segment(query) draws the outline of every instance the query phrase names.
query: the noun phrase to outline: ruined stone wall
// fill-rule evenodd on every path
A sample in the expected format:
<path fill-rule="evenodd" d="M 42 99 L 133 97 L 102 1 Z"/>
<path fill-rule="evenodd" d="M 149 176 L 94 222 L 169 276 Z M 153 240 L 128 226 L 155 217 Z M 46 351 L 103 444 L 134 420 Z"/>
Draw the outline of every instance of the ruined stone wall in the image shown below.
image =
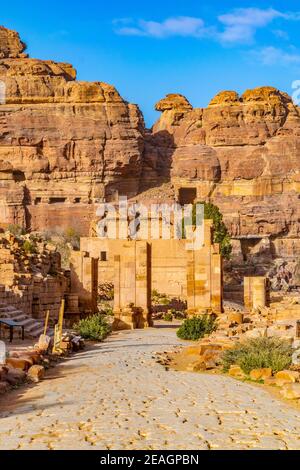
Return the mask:
<path fill-rule="evenodd" d="M 50 319 L 57 320 L 60 306 L 65 294 L 69 289 L 69 279 L 61 268 L 60 255 L 56 250 L 54 246 L 48 244 L 40 239 L 36 239 L 25 236 L 17 237 L 11 234 L 7 233 L 0 236 L 0 304 L 12 306 L 23 311 L 24 314 L 40 319 L 44 319 L 48 310 L 50 314 Z M 25 244 L 28 243 L 27 250 Z"/>
<path fill-rule="evenodd" d="M 161 294 L 166 294 L 170 297 L 177 298 L 188 301 L 188 309 L 193 310 L 200 306 L 204 309 L 212 309 L 217 312 L 222 311 L 222 262 L 218 244 L 212 244 L 212 221 L 205 219 L 204 236 L 204 245 L 194 250 L 187 250 L 188 239 L 173 239 L 169 240 L 159 239 L 149 239 L 145 241 L 103 239 L 94 237 L 85 237 L 81 238 L 80 252 L 74 254 L 76 258 L 98 258 L 98 283 L 115 283 L 116 277 L 116 258 L 120 259 L 123 270 L 122 285 L 128 283 L 128 296 L 125 286 L 122 291 L 126 298 L 121 301 L 122 305 L 131 299 L 136 299 L 138 292 L 137 284 L 130 279 L 137 277 L 137 250 L 140 245 L 147 243 L 149 251 L 148 255 L 150 272 L 148 276 L 151 290 L 156 290 Z M 73 272 L 70 277 L 75 279 L 74 283 L 77 287 L 76 279 L 82 279 L 82 269 L 79 264 L 74 262 L 71 268 Z M 130 285 L 135 285 L 136 292 L 132 292 Z M 134 304 L 136 300 L 131 300 Z"/>

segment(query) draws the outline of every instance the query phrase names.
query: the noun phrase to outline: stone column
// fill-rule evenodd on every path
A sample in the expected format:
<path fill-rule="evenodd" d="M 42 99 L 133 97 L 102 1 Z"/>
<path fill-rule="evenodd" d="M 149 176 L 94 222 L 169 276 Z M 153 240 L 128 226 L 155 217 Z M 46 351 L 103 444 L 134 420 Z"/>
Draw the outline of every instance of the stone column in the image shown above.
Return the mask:
<path fill-rule="evenodd" d="M 247 309 L 250 310 L 267 306 L 268 300 L 268 294 L 267 290 L 268 284 L 267 278 L 262 276 L 255 277 L 244 277 L 244 304 Z"/>

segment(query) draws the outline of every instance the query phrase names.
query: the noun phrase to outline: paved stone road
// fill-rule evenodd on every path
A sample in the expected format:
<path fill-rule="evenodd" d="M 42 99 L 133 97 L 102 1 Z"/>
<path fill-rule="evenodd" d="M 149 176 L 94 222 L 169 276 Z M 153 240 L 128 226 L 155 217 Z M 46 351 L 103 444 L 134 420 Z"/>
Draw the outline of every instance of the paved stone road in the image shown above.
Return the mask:
<path fill-rule="evenodd" d="M 103 343 L 74 356 L 58 367 L 52 370 L 47 379 L 34 387 L 13 392 L 0 402 L 0 449 L 207 449 L 300 449 L 300 412 L 272 397 L 268 392 L 226 377 L 183 372 L 167 371 L 151 358 L 153 352 L 167 350 L 179 343 L 172 328 L 156 328 L 152 329 L 122 332 Z"/>

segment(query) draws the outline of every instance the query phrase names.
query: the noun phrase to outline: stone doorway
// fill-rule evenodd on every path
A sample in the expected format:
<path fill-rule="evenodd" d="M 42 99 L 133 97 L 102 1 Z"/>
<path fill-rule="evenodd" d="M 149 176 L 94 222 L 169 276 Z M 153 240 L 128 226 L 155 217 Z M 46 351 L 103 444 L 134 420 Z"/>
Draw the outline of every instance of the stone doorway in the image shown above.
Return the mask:
<path fill-rule="evenodd" d="M 196 200 L 197 196 L 197 189 L 195 188 L 180 188 L 179 191 L 179 202 L 181 205 L 190 204 L 194 204 Z"/>

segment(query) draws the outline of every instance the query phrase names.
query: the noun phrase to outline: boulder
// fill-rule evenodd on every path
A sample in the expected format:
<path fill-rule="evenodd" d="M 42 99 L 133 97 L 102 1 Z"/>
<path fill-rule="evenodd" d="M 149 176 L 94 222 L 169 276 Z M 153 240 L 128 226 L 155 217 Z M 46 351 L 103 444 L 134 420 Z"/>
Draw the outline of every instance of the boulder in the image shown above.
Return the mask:
<path fill-rule="evenodd" d="M 195 361 L 197 362 L 193 362 L 187 365 L 186 370 L 190 372 L 197 372 L 206 370 L 206 365 L 204 361 Z"/>
<path fill-rule="evenodd" d="M 282 390 L 280 392 L 283 397 L 287 399 L 300 399 L 300 383 L 290 383 L 292 384 L 287 384 L 283 386 Z"/>
<path fill-rule="evenodd" d="M 277 385 L 281 386 L 282 385 L 288 383 L 294 383 L 298 381 L 300 376 L 299 372 L 291 370 L 284 370 L 276 373 L 275 376 Z"/>
<path fill-rule="evenodd" d="M 36 383 L 40 381 L 44 378 L 45 373 L 45 369 L 43 366 L 39 365 L 35 365 L 29 368 L 27 375 L 27 378 L 31 381 Z"/>
<path fill-rule="evenodd" d="M 9 390 L 10 386 L 9 386 L 8 382 L 4 381 L 0 381 L 0 395 L 5 393 Z"/>
<path fill-rule="evenodd" d="M 13 368 L 9 368 L 7 373 L 5 379 L 10 385 L 14 386 L 19 384 L 25 381 L 26 377 L 26 372 L 22 371 L 23 370 Z"/>
<path fill-rule="evenodd" d="M 237 365 L 231 365 L 229 370 L 228 373 L 231 376 L 237 378 L 245 378 L 246 376 L 242 369 Z"/>
<path fill-rule="evenodd" d="M 272 375 L 272 369 L 270 368 L 258 368 L 250 371 L 250 378 L 253 380 L 265 380 L 266 378 L 270 378 Z"/>
<path fill-rule="evenodd" d="M 37 346 L 38 350 L 42 351 L 43 352 L 47 352 L 49 349 L 51 345 L 51 341 L 52 341 L 50 336 L 42 334 L 41 336 L 40 334 L 39 340 Z"/>
<path fill-rule="evenodd" d="M 228 315 L 228 319 L 230 323 L 232 323 L 240 325 L 242 324 L 244 320 L 244 316 L 243 313 L 239 312 L 230 312 Z"/>
<path fill-rule="evenodd" d="M 19 369 L 23 371 L 28 371 L 28 370 L 34 363 L 32 359 L 31 358 L 27 358 L 17 357 L 19 358 L 12 357 L 8 357 L 6 361 L 6 363 L 9 367 L 10 366 L 15 369 Z"/>

